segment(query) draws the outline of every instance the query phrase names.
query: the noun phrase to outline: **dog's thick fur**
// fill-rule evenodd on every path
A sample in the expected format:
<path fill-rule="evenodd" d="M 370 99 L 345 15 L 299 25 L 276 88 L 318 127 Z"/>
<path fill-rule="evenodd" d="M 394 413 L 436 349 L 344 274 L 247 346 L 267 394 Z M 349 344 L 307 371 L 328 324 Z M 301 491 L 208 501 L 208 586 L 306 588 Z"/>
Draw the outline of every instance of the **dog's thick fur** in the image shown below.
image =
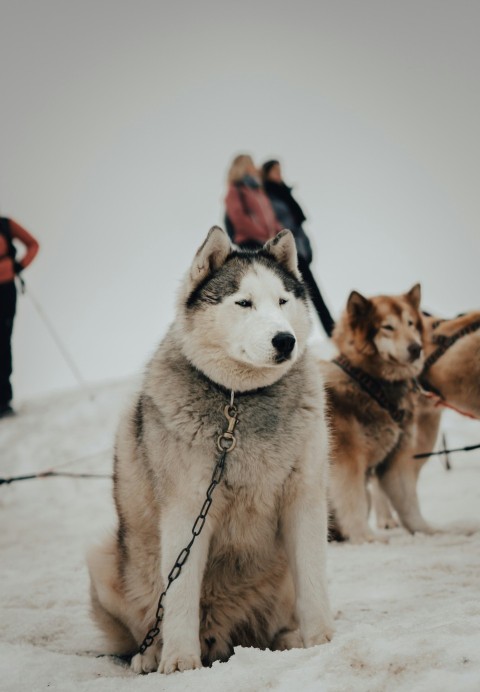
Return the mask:
<path fill-rule="evenodd" d="M 340 352 L 355 366 L 379 382 L 389 402 L 404 411 L 403 421 L 398 422 L 353 379 L 333 362 L 320 361 L 320 366 L 326 381 L 330 416 L 332 424 L 332 465 L 330 491 L 331 512 L 336 529 L 344 538 L 357 543 L 374 540 L 375 536 L 368 526 L 368 497 L 366 489 L 367 471 L 383 466 L 384 470 L 381 479 L 390 499 L 407 525 L 410 508 L 403 503 L 402 488 L 390 482 L 390 467 L 392 459 L 411 443 L 414 405 L 410 380 L 421 372 L 423 361 L 421 350 L 423 329 L 419 310 L 420 298 L 420 286 L 416 285 L 406 294 L 399 296 L 379 296 L 367 299 L 355 291 L 350 295 L 346 309 L 334 330 L 333 339 Z"/>
<path fill-rule="evenodd" d="M 154 621 L 157 601 L 177 556 L 191 538 L 192 527 L 204 501 L 218 455 L 216 440 L 227 424 L 223 411 L 234 389 L 238 411 L 235 449 L 228 454 L 224 479 L 215 490 L 208 518 L 180 575 L 167 593 L 161 633 L 154 645 L 131 660 L 135 672 L 185 670 L 227 659 L 236 645 L 278 649 L 319 644 L 331 639 L 332 631 L 325 576 L 327 521 L 326 499 L 328 442 L 321 378 L 306 349 L 309 321 L 305 290 L 298 273 L 294 240 L 289 231 L 282 232 L 257 253 L 234 251 L 222 229 L 213 228 L 198 252 L 179 295 L 177 319 L 148 365 L 142 389 L 120 425 L 116 446 L 114 496 L 118 517 L 117 535 L 89 553 L 93 613 L 107 637 L 109 653 L 133 653 Z M 296 339 L 292 353 L 278 352 L 273 340 L 277 334 L 289 334 Z"/>
<path fill-rule="evenodd" d="M 480 419 L 480 329 L 460 338 L 429 368 L 420 377 L 427 387 L 439 393 L 443 401 L 463 412 Z M 438 399 L 425 397 L 422 393 L 417 393 L 414 400 L 414 424 L 411 447 L 406 447 L 390 461 L 389 478 L 391 484 L 396 484 L 402 487 L 406 505 L 411 508 L 407 528 L 413 532 L 419 531 L 431 533 L 436 530 L 427 523 L 421 514 L 417 492 L 418 478 L 421 470 L 428 459 L 414 459 L 414 455 L 433 452 L 439 432 L 443 407 Z M 476 323 L 480 320 L 480 311 L 473 311 L 453 319 L 441 320 L 428 316 L 422 316 L 424 350 L 426 358 L 437 349 L 436 338 L 451 336 L 466 326 Z M 391 509 L 380 488 L 374 486 L 372 497 L 376 515 L 377 525 L 381 528 L 390 528 L 396 525 Z"/>

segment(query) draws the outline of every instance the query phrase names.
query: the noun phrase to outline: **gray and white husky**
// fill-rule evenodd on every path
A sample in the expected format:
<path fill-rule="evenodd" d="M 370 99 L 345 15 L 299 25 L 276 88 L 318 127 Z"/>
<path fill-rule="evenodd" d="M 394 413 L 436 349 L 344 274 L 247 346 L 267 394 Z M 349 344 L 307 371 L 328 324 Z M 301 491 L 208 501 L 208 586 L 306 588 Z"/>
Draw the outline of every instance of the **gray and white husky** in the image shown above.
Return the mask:
<path fill-rule="evenodd" d="M 114 479 L 114 498 L 118 516 L 117 534 L 89 552 L 93 614 L 108 639 L 108 652 L 119 654 L 134 653 L 155 620 L 156 605 L 179 552 L 188 544 L 219 454 L 215 442 L 226 427 L 224 411 L 233 390 L 238 414 L 235 449 L 228 453 L 224 477 L 215 491 L 207 519 L 180 574 L 167 593 L 161 631 L 152 647 L 132 657 L 132 668 L 137 672 L 159 671 L 165 673 L 196 668 L 218 659 L 226 660 L 237 645 L 276 649 L 318 645 L 331 639 L 333 629 L 327 593 L 326 574 L 328 433 L 325 421 L 323 383 L 306 347 L 310 324 L 306 293 L 298 270 L 294 240 L 290 231 L 283 231 L 257 252 L 242 252 L 232 247 L 225 232 L 214 226 L 197 253 L 180 291 L 177 317 L 148 366 L 141 390 L 120 424 L 116 444 Z"/>

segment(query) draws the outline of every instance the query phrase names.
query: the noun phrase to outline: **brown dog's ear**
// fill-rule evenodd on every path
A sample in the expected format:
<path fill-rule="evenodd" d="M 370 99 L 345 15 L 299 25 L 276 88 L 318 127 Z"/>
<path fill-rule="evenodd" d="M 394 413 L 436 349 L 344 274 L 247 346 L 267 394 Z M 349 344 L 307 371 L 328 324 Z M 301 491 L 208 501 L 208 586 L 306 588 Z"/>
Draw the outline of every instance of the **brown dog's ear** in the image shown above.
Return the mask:
<path fill-rule="evenodd" d="M 405 297 L 415 310 L 419 310 L 421 301 L 421 287 L 420 283 L 416 283 L 405 295 Z"/>
<path fill-rule="evenodd" d="M 191 267 L 189 276 L 192 284 L 191 288 L 198 286 L 205 278 L 223 265 L 232 250 L 232 246 L 226 233 L 219 226 L 215 226 L 210 229 L 204 242 L 200 247 L 197 252 Z"/>
<path fill-rule="evenodd" d="M 358 292 L 354 290 L 350 295 L 347 302 L 347 311 L 350 317 L 356 322 L 361 322 L 371 310 L 372 306 L 372 302 Z"/>
<path fill-rule="evenodd" d="M 267 242 L 264 246 L 264 250 L 274 257 L 277 262 L 285 267 L 289 272 L 293 274 L 299 279 L 302 278 L 298 269 L 298 260 L 294 237 L 290 230 L 285 229 L 280 232 L 272 239 Z"/>

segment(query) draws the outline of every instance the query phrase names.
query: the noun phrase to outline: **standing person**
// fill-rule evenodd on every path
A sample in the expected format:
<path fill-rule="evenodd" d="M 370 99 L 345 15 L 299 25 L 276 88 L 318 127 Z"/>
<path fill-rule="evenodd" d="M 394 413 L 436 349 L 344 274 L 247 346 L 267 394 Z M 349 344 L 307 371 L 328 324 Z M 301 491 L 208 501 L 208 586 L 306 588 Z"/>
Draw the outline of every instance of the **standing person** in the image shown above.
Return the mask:
<path fill-rule="evenodd" d="M 34 259 L 39 249 L 39 244 L 26 230 L 13 220 L 0 216 L 0 418 L 14 414 L 11 404 L 13 394 L 10 379 L 12 371 L 12 361 L 11 340 L 16 307 L 16 295 L 15 276 L 20 274 Z M 26 246 L 26 252 L 19 262 L 16 258 L 16 249 L 13 243 L 13 239 L 18 240 Z"/>
<path fill-rule="evenodd" d="M 244 248 L 258 248 L 275 235 L 283 228 L 277 220 L 270 201 L 262 188 L 260 177 L 251 156 L 242 153 L 233 160 L 228 173 L 228 188 L 225 200 L 226 215 L 225 220 L 227 231 L 234 242 Z"/>
<path fill-rule="evenodd" d="M 281 227 L 290 229 L 294 235 L 297 249 L 299 269 L 308 288 L 311 299 L 320 319 L 322 325 L 327 335 L 331 336 L 335 323 L 325 303 L 310 269 L 310 265 L 313 257 L 310 242 L 302 226 L 306 218 L 300 206 L 292 196 L 292 188 L 286 185 L 283 179 L 280 163 L 276 160 L 270 160 L 262 165 L 262 178 L 264 190 L 269 198 L 277 219 L 280 223 Z"/>

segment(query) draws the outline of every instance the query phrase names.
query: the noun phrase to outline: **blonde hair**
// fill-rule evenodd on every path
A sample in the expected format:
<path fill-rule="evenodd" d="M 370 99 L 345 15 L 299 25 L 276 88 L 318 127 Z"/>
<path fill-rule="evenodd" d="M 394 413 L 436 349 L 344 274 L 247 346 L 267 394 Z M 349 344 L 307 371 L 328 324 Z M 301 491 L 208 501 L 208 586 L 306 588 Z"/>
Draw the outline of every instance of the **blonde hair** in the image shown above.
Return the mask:
<path fill-rule="evenodd" d="M 251 156 L 246 154 L 240 154 L 235 157 L 232 162 L 227 175 L 227 179 L 228 183 L 233 184 L 239 182 L 245 176 L 250 165 L 253 166 L 255 165 Z"/>

